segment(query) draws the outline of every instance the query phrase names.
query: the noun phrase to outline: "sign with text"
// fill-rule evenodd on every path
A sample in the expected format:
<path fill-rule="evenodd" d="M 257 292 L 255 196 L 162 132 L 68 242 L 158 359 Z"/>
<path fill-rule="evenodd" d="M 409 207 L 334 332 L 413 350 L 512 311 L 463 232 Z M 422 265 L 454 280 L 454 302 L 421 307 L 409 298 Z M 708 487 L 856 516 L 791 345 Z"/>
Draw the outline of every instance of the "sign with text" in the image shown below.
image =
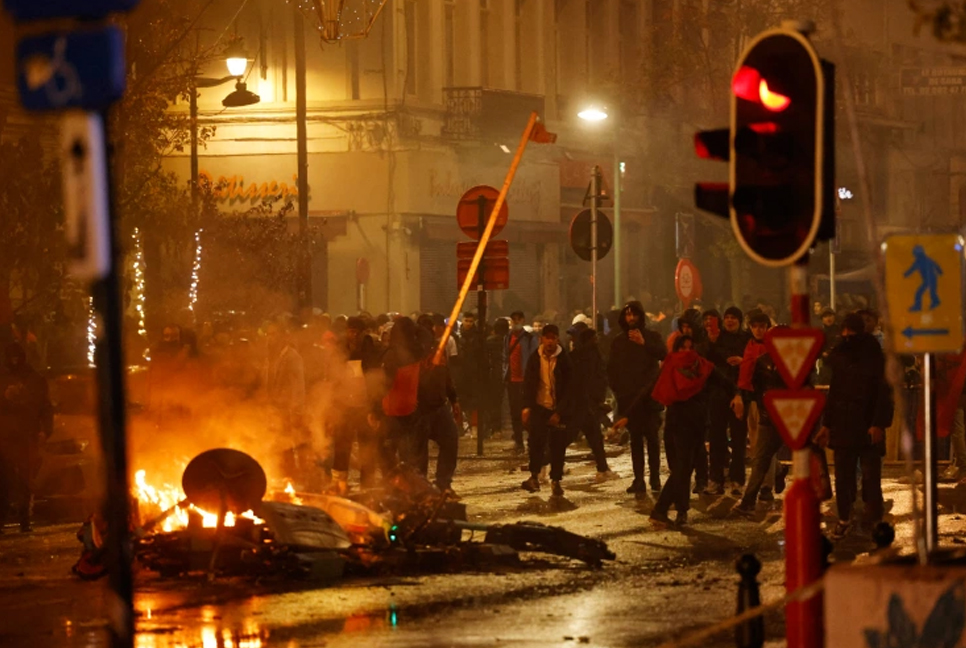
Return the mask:
<path fill-rule="evenodd" d="M 905 68 L 901 70 L 902 91 L 904 96 L 943 96 L 966 95 L 966 67 L 933 67 L 929 68 Z"/>
<path fill-rule="evenodd" d="M 963 296 L 964 242 L 960 234 L 942 235 L 896 235 L 888 237 L 885 244 L 885 284 L 896 351 L 905 353 L 956 352 L 962 348 L 964 339 Z"/>

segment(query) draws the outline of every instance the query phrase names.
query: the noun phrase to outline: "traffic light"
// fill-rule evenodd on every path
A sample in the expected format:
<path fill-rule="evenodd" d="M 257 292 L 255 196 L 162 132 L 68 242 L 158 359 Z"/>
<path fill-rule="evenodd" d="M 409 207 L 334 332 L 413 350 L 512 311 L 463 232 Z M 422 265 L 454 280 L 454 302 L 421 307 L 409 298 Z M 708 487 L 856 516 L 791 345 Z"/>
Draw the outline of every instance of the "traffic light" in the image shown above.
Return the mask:
<path fill-rule="evenodd" d="M 763 32 L 752 41 L 741 57 L 732 80 L 731 127 L 727 130 L 699 132 L 695 137 L 696 153 L 703 158 L 729 160 L 729 184 L 698 183 L 695 193 L 697 207 L 729 218 L 740 245 L 755 261 L 768 266 L 788 265 L 801 257 L 816 241 L 834 238 L 834 66 L 819 59 L 807 38 L 796 30 L 783 28 Z"/>

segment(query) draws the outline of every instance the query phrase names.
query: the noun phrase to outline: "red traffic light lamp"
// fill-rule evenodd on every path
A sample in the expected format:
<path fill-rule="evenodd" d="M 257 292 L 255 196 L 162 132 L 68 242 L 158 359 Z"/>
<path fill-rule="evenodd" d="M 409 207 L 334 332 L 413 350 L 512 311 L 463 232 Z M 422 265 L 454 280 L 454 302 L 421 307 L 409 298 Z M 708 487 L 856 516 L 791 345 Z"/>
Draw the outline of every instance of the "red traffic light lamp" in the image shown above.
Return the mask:
<path fill-rule="evenodd" d="M 787 266 L 802 257 L 816 241 L 834 238 L 834 66 L 818 58 L 809 40 L 797 30 L 782 28 L 765 31 L 753 39 L 739 60 L 731 85 L 731 128 L 697 133 L 694 140 L 698 157 L 729 161 L 729 183 L 698 183 L 694 194 L 698 208 L 729 218 L 739 244 L 753 260 L 767 266 Z"/>

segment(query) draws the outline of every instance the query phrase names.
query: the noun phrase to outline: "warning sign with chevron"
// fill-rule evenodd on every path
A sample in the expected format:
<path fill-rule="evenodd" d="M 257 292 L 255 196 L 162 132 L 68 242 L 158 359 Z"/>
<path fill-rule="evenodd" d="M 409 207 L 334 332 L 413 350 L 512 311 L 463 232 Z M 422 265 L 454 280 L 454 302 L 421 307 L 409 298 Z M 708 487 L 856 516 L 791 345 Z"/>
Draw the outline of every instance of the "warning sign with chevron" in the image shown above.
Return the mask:
<path fill-rule="evenodd" d="M 803 449 L 824 408 L 826 398 L 822 392 L 812 389 L 794 389 L 790 390 L 772 390 L 765 393 L 764 404 L 772 420 L 788 446 L 794 450 Z"/>
<path fill-rule="evenodd" d="M 767 333 L 764 341 L 767 349 L 785 383 L 792 389 L 797 389 L 804 384 L 814 367 L 816 359 L 821 352 L 824 342 L 824 334 L 820 329 L 812 328 L 773 328 Z"/>

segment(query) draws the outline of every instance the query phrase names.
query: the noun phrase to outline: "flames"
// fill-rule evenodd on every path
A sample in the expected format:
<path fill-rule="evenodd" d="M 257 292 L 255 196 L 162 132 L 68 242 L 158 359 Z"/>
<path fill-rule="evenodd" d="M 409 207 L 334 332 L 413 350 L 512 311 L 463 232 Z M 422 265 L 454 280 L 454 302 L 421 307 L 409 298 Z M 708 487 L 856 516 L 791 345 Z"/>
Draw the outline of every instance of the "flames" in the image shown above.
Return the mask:
<path fill-rule="evenodd" d="M 204 528 L 216 528 L 218 521 L 218 515 L 185 503 L 185 494 L 180 487 L 165 483 L 155 487 L 148 483 L 146 470 L 141 469 L 135 472 L 133 495 L 137 499 L 143 510 L 151 510 L 151 516 L 157 515 L 174 507 L 174 512 L 170 515 L 159 525 L 164 532 L 169 532 L 186 528 L 189 521 L 189 511 L 194 511 L 201 516 Z M 239 516 L 249 518 L 260 525 L 264 521 L 256 517 L 250 509 Z M 226 514 L 224 523 L 226 527 L 233 527 L 235 523 L 235 516 L 230 512 Z"/>

